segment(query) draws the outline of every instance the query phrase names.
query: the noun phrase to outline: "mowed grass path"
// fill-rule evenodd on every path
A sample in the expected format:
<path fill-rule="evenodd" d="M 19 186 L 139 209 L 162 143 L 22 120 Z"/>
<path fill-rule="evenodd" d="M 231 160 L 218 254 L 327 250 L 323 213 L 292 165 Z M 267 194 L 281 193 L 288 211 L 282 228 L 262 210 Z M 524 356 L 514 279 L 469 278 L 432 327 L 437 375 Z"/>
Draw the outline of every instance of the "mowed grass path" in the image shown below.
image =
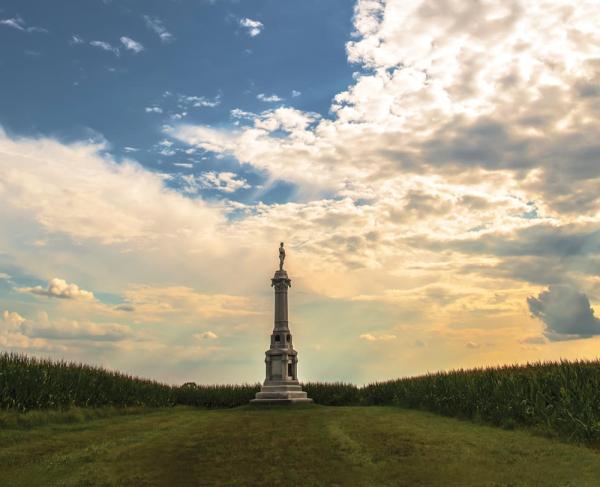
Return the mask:
<path fill-rule="evenodd" d="M 122 416 L 68 425 L 49 425 L 28 430 L 0 430 L 0 486 L 251 486 L 258 485 L 315 486 L 502 486 L 600 486 L 600 452 L 536 436 L 524 431 L 507 431 L 417 411 L 383 407 L 314 407 L 310 408 L 207 410 L 178 408 L 131 416 Z"/>

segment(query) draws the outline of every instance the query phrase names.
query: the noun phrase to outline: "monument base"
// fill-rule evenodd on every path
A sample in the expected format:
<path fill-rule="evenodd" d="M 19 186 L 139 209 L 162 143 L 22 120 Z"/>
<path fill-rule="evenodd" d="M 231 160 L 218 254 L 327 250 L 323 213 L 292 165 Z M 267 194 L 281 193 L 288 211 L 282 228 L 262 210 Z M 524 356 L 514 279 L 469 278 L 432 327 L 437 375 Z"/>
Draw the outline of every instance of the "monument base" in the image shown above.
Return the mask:
<path fill-rule="evenodd" d="M 314 404 L 312 399 L 308 398 L 293 398 L 291 399 L 254 399 L 250 401 L 250 405 L 291 405 L 310 404 Z"/>
<path fill-rule="evenodd" d="M 266 405 L 285 404 L 308 404 L 313 403 L 313 400 L 307 397 L 307 393 L 303 391 L 297 381 L 283 381 L 279 383 L 273 382 L 269 382 L 262 386 L 261 391 L 257 393 L 255 398 L 249 402 L 252 404 L 262 404 Z"/>

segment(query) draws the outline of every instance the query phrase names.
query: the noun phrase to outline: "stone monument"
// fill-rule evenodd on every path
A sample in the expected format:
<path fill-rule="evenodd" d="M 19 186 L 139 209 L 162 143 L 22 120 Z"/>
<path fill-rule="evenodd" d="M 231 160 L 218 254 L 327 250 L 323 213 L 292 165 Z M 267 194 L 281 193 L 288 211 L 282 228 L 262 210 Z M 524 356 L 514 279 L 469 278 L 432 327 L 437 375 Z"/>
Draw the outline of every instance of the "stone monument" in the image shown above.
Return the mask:
<path fill-rule="evenodd" d="M 260 392 L 256 393 L 256 398 L 250 402 L 254 404 L 283 404 L 312 403 L 312 399 L 307 397 L 307 393 L 303 392 L 297 378 L 297 352 L 293 349 L 291 333 L 288 324 L 288 303 L 287 299 L 288 289 L 291 285 L 291 281 L 283 268 L 285 257 L 285 251 L 283 241 L 279 248 L 279 268 L 271 280 L 275 293 L 274 327 L 270 342 L 270 349 L 265 352 L 266 378 Z"/>

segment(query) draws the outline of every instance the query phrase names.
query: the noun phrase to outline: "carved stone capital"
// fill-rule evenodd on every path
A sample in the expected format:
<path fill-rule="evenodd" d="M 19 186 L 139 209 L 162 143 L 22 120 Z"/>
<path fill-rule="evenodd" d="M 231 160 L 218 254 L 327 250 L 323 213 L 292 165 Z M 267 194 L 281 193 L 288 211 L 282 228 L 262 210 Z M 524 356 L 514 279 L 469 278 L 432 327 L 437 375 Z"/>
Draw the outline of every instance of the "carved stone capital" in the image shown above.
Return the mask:
<path fill-rule="evenodd" d="M 280 279 L 272 279 L 272 287 L 275 287 L 276 292 L 277 291 L 282 291 L 287 290 L 288 287 L 291 287 L 291 280 L 287 279 L 284 280 Z"/>
<path fill-rule="evenodd" d="M 291 287 L 291 281 L 288 277 L 287 272 L 283 270 L 276 271 L 274 276 L 271 280 L 272 282 L 271 287 L 275 287 L 276 291 L 280 291 L 287 290 L 288 287 Z"/>

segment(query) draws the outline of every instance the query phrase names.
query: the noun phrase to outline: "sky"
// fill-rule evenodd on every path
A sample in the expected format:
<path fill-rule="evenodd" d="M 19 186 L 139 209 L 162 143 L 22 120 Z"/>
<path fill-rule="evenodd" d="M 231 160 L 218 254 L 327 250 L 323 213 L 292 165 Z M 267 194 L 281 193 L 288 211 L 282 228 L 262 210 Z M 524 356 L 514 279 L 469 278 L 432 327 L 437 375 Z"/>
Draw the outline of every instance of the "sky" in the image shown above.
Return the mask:
<path fill-rule="evenodd" d="M 269 281 L 278 265 L 278 242 L 286 243 L 291 328 L 299 358 L 299 380 L 368 382 L 450 369 L 542 360 L 597 358 L 600 352 L 600 219 L 600 21 L 595 0 L 303 0 L 105 0 L 42 2 L 30 0 L 1 0 L 0 13 L 0 350 L 89 363 L 171 383 L 253 383 L 264 380 L 264 354 L 273 324 L 273 293 Z"/>

